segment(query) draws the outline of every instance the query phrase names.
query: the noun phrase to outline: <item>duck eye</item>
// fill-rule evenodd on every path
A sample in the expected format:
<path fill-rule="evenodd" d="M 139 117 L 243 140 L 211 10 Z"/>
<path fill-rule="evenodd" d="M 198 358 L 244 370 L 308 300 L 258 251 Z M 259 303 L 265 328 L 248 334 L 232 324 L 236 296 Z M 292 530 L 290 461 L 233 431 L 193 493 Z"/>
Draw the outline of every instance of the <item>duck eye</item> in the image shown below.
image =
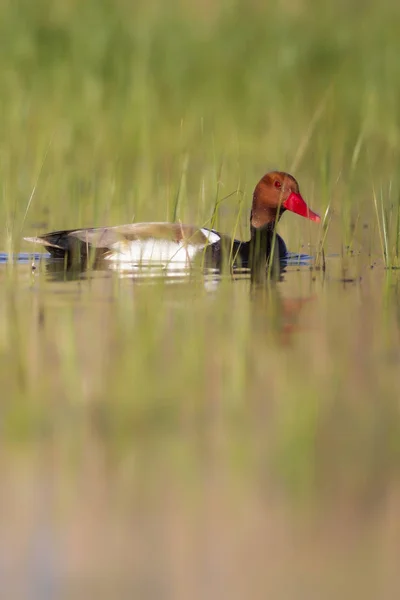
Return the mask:
<path fill-rule="evenodd" d="M 281 185 L 282 185 L 280 181 L 276 180 L 274 183 L 274 186 L 279 189 L 280 187 L 281 189 Z"/>

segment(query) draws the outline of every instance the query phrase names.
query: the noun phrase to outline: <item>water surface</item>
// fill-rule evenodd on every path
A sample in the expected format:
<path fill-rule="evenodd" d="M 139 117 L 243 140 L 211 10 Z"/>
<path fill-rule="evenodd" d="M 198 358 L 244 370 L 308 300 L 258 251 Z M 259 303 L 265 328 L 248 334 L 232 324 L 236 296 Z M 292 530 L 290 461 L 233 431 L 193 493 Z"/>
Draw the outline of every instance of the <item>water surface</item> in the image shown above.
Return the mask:
<path fill-rule="evenodd" d="M 246 272 L 224 277 L 213 271 L 166 278 L 112 270 L 86 272 L 70 277 L 39 253 L 9 258 L 2 253 L 0 272 L 0 332 L 2 400 L 2 495 L 0 517 L 0 566 L 3 584 L 15 598 L 297 598 L 388 598 L 399 585 L 398 562 L 399 451 L 398 376 L 400 348 L 397 274 L 357 258 L 328 257 L 325 271 L 315 270 L 311 255 L 291 255 L 279 283 L 253 287 Z"/>

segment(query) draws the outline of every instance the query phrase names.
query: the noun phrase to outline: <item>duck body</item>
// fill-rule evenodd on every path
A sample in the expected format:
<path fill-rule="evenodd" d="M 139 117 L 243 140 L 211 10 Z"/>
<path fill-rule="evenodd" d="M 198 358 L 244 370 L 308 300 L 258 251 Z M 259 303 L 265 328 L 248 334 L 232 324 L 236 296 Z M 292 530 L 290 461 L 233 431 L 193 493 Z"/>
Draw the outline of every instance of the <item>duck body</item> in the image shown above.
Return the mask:
<path fill-rule="evenodd" d="M 37 237 L 24 238 L 30 242 L 43 244 L 53 258 L 62 259 L 68 267 L 76 265 L 84 269 L 88 264 L 96 265 L 103 261 L 112 261 L 133 266 L 160 266 L 167 269 L 188 268 L 195 264 L 220 269 L 225 262 L 233 267 L 240 267 L 254 269 L 265 269 L 274 247 L 274 253 L 282 261 L 287 253 L 285 242 L 275 231 L 276 223 L 286 209 L 319 222 L 319 216 L 308 208 L 300 194 L 296 180 L 290 175 L 280 172 L 267 173 L 261 180 L 254 191 L 250 223 L 251 237 L 249 241 L 239 241 L 212 229 L 196 227 L 179 223 L 165 223 L 161 222 L 128 224 L 115 226 L 54 231 Z"/>
<path fill-rule="evenodd" d="M 164 222 L 140 223 L 109 227 L 90 228 L 78 230 L 62 230 L 48 233 L 36 238 L 24 238 L 28 241 L 42 244 L 54 259 L 66 260 L 69 267 L 76 265 L 84 267 L 88 264 L 98 265 L 103 261 L 110 261 L 135 266 L 146 266 L 157 265 L 167 269 L 189 268 L 195 264 L 199 264 L 220 269 L 225 262 L 233 267 L 250 268 L 252 253 L 252 241 L 240 241 L 218 233 L 216 230 Z M 276 233 L 275 245 L 281 262 L 286 257 L 287 249 L 283 238 Z M 267 235 L 266 255 L 270 254 L 273 242 L 273 231 Z"/>
<path fill-rule="evenodd" d="M 110 261 L 138 266 L 159 265 L 165 267 L 189 267 L 209 245 L 213 245 L 219 241 L 220 237 L 214 230 L 173 223 L 153 222 L 155 223 L 138 223 L 109 227 L 90 228 L 77 230 L 65 230 L 48 233 L 36 238 L 25 238 L 29 241 L 43 244 L 53 258 L 66 259 L 68 266 L 75 264 L 85 265 L 89 261 L 93 264 L 97 264 L 102 261 Z"/>

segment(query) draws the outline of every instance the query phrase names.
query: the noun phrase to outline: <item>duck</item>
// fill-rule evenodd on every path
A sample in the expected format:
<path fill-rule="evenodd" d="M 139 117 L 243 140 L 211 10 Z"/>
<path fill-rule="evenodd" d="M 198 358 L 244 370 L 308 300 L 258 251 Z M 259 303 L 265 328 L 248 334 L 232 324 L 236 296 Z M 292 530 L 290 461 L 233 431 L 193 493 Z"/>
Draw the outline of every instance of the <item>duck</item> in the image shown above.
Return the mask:
<path fill-rule="evenodd" d="M 166 269 L 189 268 L 200 258 L 203 265 L 210 266 L 220 269 L 224 261 L 234 268 L 239 267 L 254 270 L 264 270 L 273 252 L 281 262 L 286 258 L 287 250 L 284 240 L 275 231 L 275 226 L 285 211 L 289 211 L 315 222 L 320 222 L 320 216 L 309 208 L 302 196 L 296 179 L 288 173 L 281 171 L 273 171 L 264 175 L 257 184 L 254 190 L 250 215 L 250 239 L 246 241 L 236 240 L 213 229 L 178 223 L 161 222 L 133 223 L 107 227 L 100 227 L 54 231 L 35 237 L 24 237 L 26 241 L 44 246 L 53 258 L 63 260 L 67 267 L 74 265 L 96 265 L 101 261 L 110 261 L 127 264 L 133 267 L 144 266 L 160 266 Z"/>

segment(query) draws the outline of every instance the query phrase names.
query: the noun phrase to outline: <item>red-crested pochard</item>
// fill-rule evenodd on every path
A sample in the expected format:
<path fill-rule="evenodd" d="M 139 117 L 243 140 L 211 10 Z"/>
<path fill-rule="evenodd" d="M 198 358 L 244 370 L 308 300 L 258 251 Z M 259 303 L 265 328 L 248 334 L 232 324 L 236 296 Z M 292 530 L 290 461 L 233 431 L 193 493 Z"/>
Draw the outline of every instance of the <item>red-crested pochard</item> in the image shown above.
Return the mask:
<path fill-rule="evenodd" d="M 119 262 L 134 266 L 143 265 L 161 265 L 166 268 L 178 269 L 190 267 L 198 257 L 208 266 L 220 267 L 223 260 L 227 260 L 234 266 L 254 268 L 265 267 L 270 256 L 273 242 L 275 225 L 285 211 L 288 210 L 316 222 L 320 222 L 320 217 L 308 208 L 300 193 L 298 184 L 294 177 L 287 173 L 274 171 L 267 174 L 261 179 L 254 190 L 250 221 L 251 239 L 245 242 L 233 239 L 212 229 L 196 227 L 179 223 L 156 222 L 127 224 L 118 226 L 77 229 L 52 232 L 36 237 L 29 237 L 24 240 L 44 245 L 53 258 L 67 259 L 67 264 L 86 264 L 88 256 L 93 258 L 95 263 L 100 259 Z M 285 243 L 279 235 L 275 234 L 275 251 L 281 260 L 285 258 L 287 252 Z"/>

